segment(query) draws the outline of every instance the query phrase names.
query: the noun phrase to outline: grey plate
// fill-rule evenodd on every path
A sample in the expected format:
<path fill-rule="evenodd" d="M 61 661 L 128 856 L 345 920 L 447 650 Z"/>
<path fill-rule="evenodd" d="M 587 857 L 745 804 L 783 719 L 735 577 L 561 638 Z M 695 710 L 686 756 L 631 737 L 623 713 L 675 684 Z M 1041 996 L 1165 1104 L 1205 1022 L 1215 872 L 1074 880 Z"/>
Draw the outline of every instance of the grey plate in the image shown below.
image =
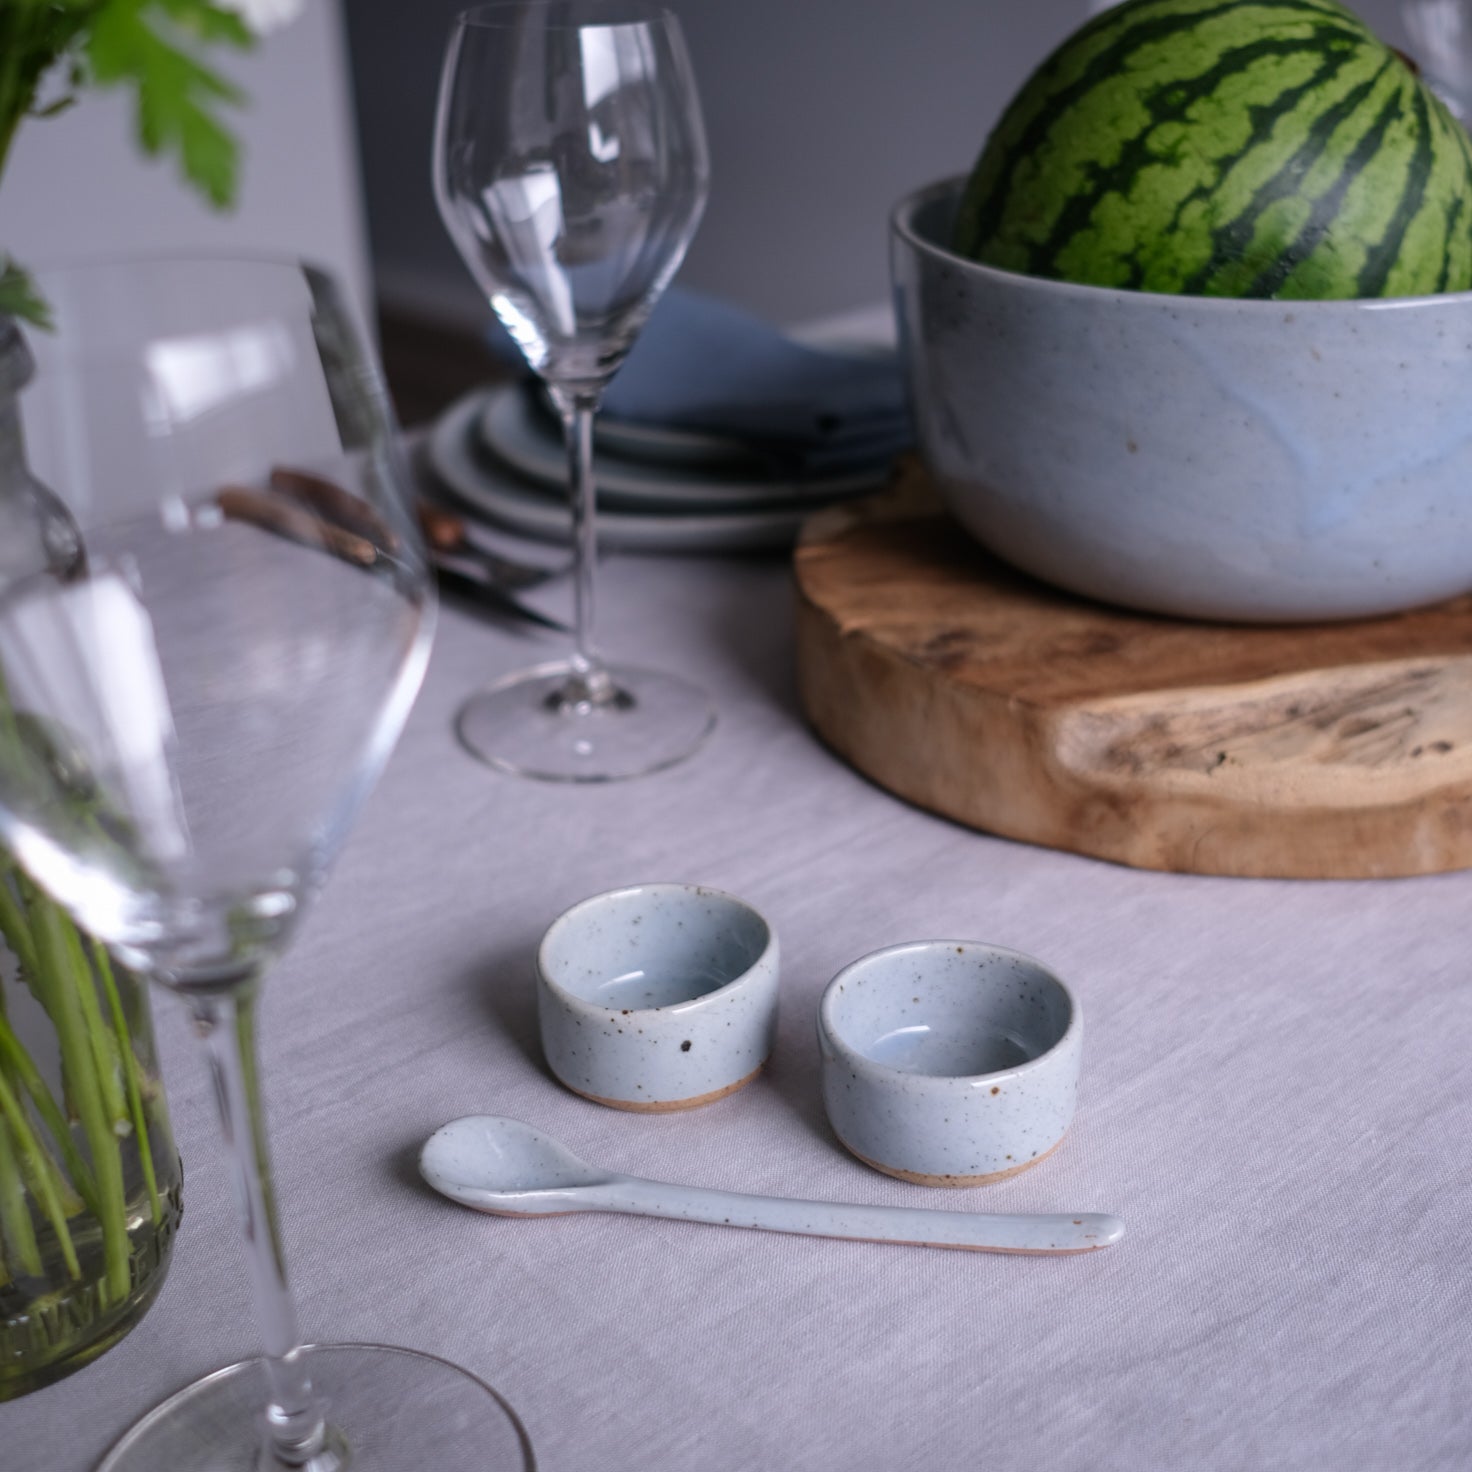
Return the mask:
<path fill-rule="evenodd" d="M 595 476 L 600 495 L 609 509 L 703 511 L 710 507 L 736 511 L 801 505 L 813 509 L 834 499 L 878 488 L 890 477 L 887 463 L 829 476 L 796 479 L 777 473 L 763 473 L 748 462 L 735 469 L 702 468 L 662 458 L 637 463 L 601 453 L 596 457 Z M 567 484 L 566 452 L 556 427 L 540 413 L 520 383 L 488 389 L 476 428 L 483 445 L 515 472 L 541 485 L 560 490 Z"/>
<path fill-rule="evenodd" d="M 594 442 L 596 451 L 647 463 L 658 462 L 684 467 L 686 473 L 712 471 L 750 475 L 766 473 L 766 465 L 761 454 L 743 442 L 711 433 L 624 421 L 599 415 L 595 421 Z M 544 425 L 551 425 L 556 413 L 546 401 L 544 391 L 538 391 L 533 411 Z"/>
<path fill-rule="evenodd" d="M 450 491 L 492 523 L 525 536 L 561 543 L 569 540 L 571 519 L 567 505 L 537 489 L 520 484 L 508 473 L 501 472 L 478 451 L 478 423 L 485 410 L 486 391 L 477 391 L 460 399 L 435 423 L 424 450 L 429 467 Z M 779 549 L 790 546 L 811 507 L 653 514 L 609 508 L 598 511 L 599 545 L 633 551 L 714 552 Z"/>
<path fill-rule="evenodd" d="M 595 445 L 601 451 L 648 463 L 667 463 L 687 469 L 705 467 L 715 470 L 750 472 L 761 467 L 761 455 L 738 441 L 696 431 L 601 418 L 595 423 Z"/>

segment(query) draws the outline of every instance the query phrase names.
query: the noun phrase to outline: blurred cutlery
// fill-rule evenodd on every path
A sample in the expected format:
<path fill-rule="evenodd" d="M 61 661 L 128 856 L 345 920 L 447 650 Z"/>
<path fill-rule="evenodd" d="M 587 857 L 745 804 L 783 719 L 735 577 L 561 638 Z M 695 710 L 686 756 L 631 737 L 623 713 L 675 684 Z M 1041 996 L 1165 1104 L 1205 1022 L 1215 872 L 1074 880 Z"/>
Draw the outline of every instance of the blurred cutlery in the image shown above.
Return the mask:
<path fill-rule="evenodd" d="M 524 563 L 493 551 L 475 538 L 466 521 L 456 513 L 421 499 L 416 504 L 416 512 L 426 540 L 434 555 L 446 554 L 474 560 L 482 564 L 491 581 L 508 591 L 521 591 L 561 577 L 572 569 L 572 561 L 568 559 L 550 566 Z"/>

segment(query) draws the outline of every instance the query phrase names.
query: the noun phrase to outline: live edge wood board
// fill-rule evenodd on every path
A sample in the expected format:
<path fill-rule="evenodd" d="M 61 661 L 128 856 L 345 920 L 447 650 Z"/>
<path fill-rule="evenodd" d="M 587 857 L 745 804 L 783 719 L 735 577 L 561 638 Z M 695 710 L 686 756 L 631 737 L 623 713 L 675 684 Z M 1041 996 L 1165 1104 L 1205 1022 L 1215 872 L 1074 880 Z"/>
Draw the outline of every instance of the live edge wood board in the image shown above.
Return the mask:
<path fill-rule="evenodd" d="M 1237 876 L 1319 878 L 1409 876 L 1472 866 L 1472 597 L 1384 619 L 1316 626 L 1215 625 L 1171 620 L 1095 604 L 1034 581 L 989 556 L 944 513 L 921 468 L 911 464 L 883 494 L 811 517 L 795 553 L 799 679 L 806 714 L 821 737 L 863 774 L 911 802 L 991 833 L 1149 869 Z"/>

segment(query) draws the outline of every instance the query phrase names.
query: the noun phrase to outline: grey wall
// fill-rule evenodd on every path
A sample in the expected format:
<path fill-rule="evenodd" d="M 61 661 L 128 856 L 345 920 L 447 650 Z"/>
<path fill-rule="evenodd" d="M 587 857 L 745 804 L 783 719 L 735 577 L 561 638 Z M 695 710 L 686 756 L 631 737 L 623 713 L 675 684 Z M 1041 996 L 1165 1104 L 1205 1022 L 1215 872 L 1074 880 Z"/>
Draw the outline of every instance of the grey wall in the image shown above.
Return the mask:
<path fill-rule="evenodd" d="M 1091 0 L 676 0 L 699 78 L 712 150 L 713 186 L 710 205 L 681 277 L 685 283 L 726 295 L 778 321 L 807 318 L 872 302 L 887 293 L 886 216 L 895 200 L 923 183 L 968 168 L 994 120 L 1027 71 L 1088 14 Z M 441 49 L 458 0 L 348 0 L 347 16 L 358 107 L 371 238 L 379 288 L 385 301 L 464 322 L 483 319 L 485 308 L 440 228 L 430 191 L 429 152 Z M 1404 45 L 1393 0 L 1365 0 L 1355 7 L 1394 44 Z"/>
<path fill-rule="evenodd" d="M 305 255 L 334 269 L 366 312 L 371 296 L 367 243 L 339 0 L 307 0 L 298 20 L 265 38 L 252 54 L 219 59 L 249 96 L 249 107 L 230 116 L 244 148 L 238 207 L 223 215 L 210 210 L 179 182 L 175 166 L 143 160 L 134 146 L 132 103 L 119 91 L 88 95 L 68 114 L 23 125 L 0 188 L 0 248 L 29 263 L 201 249 Z"/>
<path fill-rule="evenodd" d="M 785 321 L 875 302 L 887 292 L 885 220 L 892 203 L 915 186 L 969 166 L 989 126 L 1024 75 L 1099 0 L 674 0 L 686 27 L 703 94 L 715 170 L 711 203 L 682 279 Z M 232 215 L 213 215 L 180 187 L 171 169 L 142 162 L 131 145 L 131 118 L 121 96 L 89 97 L 70 114 L 24 128 L 0 190 L 0 246 L 30 261 L 193 247 L 300 252 L 328 262 L 366 299 L 369 287 L 348 75 L 339 30 L 339 11 L 347 23 L 374 273 L 383 298 L 458 321 L 478 324 L 487 311 L 441 230 L 429 187 L 429 149 L 440 56 L 456 0 L 308 0 L 301 18 L 232 67 L 253 101 L 239 125 L 247 155 L 241 202 Z M 1360 12 L 1394 44 L 1405 45 L 1393 0 L 1361 0 Z"/>

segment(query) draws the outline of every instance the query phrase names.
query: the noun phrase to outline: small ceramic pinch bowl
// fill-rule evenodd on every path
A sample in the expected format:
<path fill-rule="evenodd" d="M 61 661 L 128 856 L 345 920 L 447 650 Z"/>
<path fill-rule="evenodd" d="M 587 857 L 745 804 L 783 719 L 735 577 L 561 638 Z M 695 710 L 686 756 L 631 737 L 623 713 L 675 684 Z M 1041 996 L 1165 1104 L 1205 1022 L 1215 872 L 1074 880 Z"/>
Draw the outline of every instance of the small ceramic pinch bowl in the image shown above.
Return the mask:
<path fill-rule="evenodd" d="M 880 950 L 849 965 L 830 982 L 819 1004 L 818 1029 L 825 1108 L 840 1142 L 867 1165 L 907 1181 L 936 1186 L 974 1186 L 1000 1180 L 1039 1162 L 1060 1142 L 1074 1115 L 1083 1026 L 1077 1002 L 1063 982 L 1038 961 L 1015 950 L 969 941 L 923 941 Z"/>
<path fill-rule="evenodd" d="M 760 913 L 735 896 L 699 886 L 666 883 L 641 885 L 594 896 L 566 911 L 547 931 L 538 954 L 538 1012 L 544 1054 L 555 1076 L 571 1090 L 595 1102 L 620 1109 L 653 1112 L 699 1107 L 735 1092 L 757 1075 L 770 1053 L 775 1034 L 779 976 L 777 935 Z"/>

